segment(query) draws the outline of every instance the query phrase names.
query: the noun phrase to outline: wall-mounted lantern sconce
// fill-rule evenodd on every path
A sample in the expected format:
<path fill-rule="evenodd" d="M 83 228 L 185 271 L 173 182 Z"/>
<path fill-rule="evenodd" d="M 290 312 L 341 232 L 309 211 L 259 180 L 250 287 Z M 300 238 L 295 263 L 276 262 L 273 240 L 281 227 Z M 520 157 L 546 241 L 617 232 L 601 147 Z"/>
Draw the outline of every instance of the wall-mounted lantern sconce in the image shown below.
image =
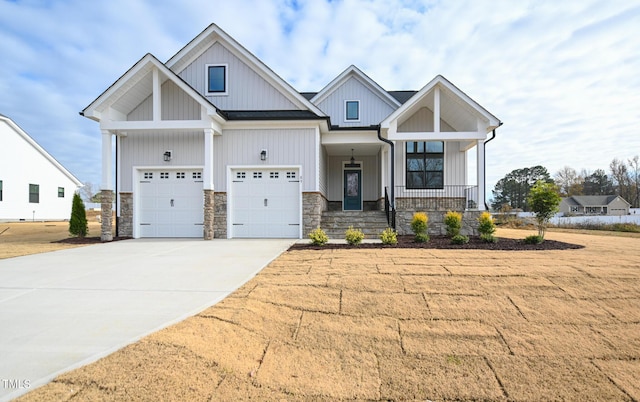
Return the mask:
<path fill-rule="evenodd" d="M 171 161 L 172 157 L 172 151 L 165 151 L 163 155 L 164 161 L 167 162 Z"/>
<path fill-rule="evenodd" d="M 261 149 L 260 155 L 260 159 L 261 161 L 265 161 L 267 158 L 267 151 L 268 150 L 264 149 L 262 151 Z"/>

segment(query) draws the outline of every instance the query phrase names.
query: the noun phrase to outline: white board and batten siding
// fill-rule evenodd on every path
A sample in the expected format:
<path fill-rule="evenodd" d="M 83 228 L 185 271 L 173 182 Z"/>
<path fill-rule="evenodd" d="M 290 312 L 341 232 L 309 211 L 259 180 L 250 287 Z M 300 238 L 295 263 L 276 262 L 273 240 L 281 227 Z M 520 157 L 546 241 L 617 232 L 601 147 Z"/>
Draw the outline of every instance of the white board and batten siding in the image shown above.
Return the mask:
<path fill-rule="evenodd" d="M 177 74 L 200 93 L 207 97 L 217 107 L 223 110 L 295 110 L 300 108 L 295 105 L 275 87 L 268 82 L 231 52 L 219 43 L 215 43 L 194 61 Z M 206 91 L 206 67 L 210 64 L 223 64 L 227 66 L 228 83 L 227 88 L 228 95 L 208 95 Z"/>
<path fill-rule="evenodd" d="M 173 81 L 167 80 L 161 87 L 161 120 L 201 120 L 201 105 L 194 99 L 176 85 Z M 152 96 L 151 95 L 127 115 L 127 121 L 151 121 L 153 118 L 153 107 Z"/>
<path fill-rule="evenodd" d="M 350 77 L 346 82 L 318 104 L 318 107 L 325 113 L 331 117 L 332 124 L 338 125 L 342 127 L 364 127 L 378 124 L 396 109 L 382 99 L 356 78 Z M 345 101 L 359 101 L 359 108 L 360 120 L 353 122 L 349 122 L 345 121 Z"/>
<path fill-rule="evenodd" d="M 316 185 L 317 178 L 316 159 L 316 153 L 321 151 L 316 134 L 316 128 L 293 128 L 291 129 L 238 129 L 224 130 L 223 135 L 214 137 L 214 183 L 216 191 L 227 191 L 228 187 L 226 166 L 292 166 L 299 166 L 303 167 L 302 191 L 318 191 Z M 264 162 L 260 160 L 260 154 L 263 149 L 267 151 L 267 158 Z"/>
<path fill-rule="evenodd" d="M 204 164 L 204 132 L 163 132 L 137 133 L 133 132 L 125 137 L 118 137 L 118 156 L 119 162 L 118 183 L 119 191 L 132 192 L 137 175 L 134 166 L 143 167 L 143 166 L 173 168 L 177 166 L 188 166 L 201 168 Z M 172 162 L 164 162 L 163 153 L 168 150 L 172 151 Z"/>

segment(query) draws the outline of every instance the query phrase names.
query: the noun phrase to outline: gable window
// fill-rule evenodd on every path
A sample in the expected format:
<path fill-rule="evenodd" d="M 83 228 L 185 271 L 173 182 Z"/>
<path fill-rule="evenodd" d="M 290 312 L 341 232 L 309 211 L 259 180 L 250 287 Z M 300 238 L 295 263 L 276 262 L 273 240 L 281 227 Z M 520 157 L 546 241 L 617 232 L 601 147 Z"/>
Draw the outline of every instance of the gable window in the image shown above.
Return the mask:
<path fill-rule="evenodd" d="M 35 184 L 29 184 L 29 202 L 32 203 L 39 203 L 39 185 Z"/>
<path fill-rule="evenodd" d="M 64 187 L 58 187 L 58 197 L 60 198 L 64 198 L 65 194 Z"/>
<path fill-rule="evenodd" d="M 359 101 L 345 101 L 345 120 L 348 121 L 358 121 L 360 120 L 359 115 Z"/>
<path fill-rule="evenodd" d="M 208 94 L 225 95 L 227 94 L 227 65 L 206 65 L 206 78 L 207 92 Z"/>
<path fill-rule="evenodd" d="M 440 141 L 424 141 L 422 142 L 406 142 L 406 185 L 407 189 L 444 189 L 444 142 Z"/>

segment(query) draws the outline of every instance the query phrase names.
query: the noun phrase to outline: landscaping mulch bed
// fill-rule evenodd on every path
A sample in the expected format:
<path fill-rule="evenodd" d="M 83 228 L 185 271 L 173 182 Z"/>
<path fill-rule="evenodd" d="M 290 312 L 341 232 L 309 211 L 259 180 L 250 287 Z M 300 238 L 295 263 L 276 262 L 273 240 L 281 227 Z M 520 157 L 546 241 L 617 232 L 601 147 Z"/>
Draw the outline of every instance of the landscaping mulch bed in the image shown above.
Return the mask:
<path fill-rule="evenodd" d="M 52 241 L 52 243 L 77 244 L 81 245 L 82 244 L 91 244 L 104 243 L 99 236 L 97 237 L 71 237 L 65 238 L 60 240 Z M 131 237 L 114 237 L 112 241 L 117 241 L 131 239 Z"/>
<path fill-rule="evenodd" d="M 429 241 L 424 243 L 418 243 L 414 241 L 414 236 L 410 235 L 397 236 L 398 242 L 396 245 L 385 245 L 381 243 L 365 243 L 355 246 L 343 243 L 329 243 L 323 246 L 317 246 L 310 243 L 297 243 L 291 246 L 288 250 L 311 250 L 334 249 L 355 249 L 408 248 L 441 249 L 467 249 L 490 250 L 519 251 L 544 250 L 557 250 L 580 249 L 585 246 L 574 244 L 551 240 L 546 240 L 540 244 L 526 244 L 523 239 L 503 238 L 498 238 L 498 242 L 494 243 L 488 243 L 483 241 L 478 237 L 470 237 L 469 242 L 462 245 L 452 244 L 451 239 L 445 236 L 431 236 Z"/>

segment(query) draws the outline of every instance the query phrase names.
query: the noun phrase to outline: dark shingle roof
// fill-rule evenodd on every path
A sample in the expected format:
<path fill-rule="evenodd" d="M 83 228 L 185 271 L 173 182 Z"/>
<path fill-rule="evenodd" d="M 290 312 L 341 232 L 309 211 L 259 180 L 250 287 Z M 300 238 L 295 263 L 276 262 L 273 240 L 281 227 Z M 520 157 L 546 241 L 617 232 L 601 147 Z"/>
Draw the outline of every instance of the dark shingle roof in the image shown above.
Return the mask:
<path fill-rule="evenodd" d="M 324 117 L 319 116 L 312 112 L 307 110 L 262 110 L 260 111 L 222 111 L 223 116 L 228 120 L 301 120 L 320 119 L 324 119 Z"/>
<path fill-rule="evenodd" d="M 389 94 L 397 100 L 400 104 L 404 104 L 407 101 L 414 95 L 419 91 L 408 90 L 404 90 L 402 91 L 388 91 Z"/>

